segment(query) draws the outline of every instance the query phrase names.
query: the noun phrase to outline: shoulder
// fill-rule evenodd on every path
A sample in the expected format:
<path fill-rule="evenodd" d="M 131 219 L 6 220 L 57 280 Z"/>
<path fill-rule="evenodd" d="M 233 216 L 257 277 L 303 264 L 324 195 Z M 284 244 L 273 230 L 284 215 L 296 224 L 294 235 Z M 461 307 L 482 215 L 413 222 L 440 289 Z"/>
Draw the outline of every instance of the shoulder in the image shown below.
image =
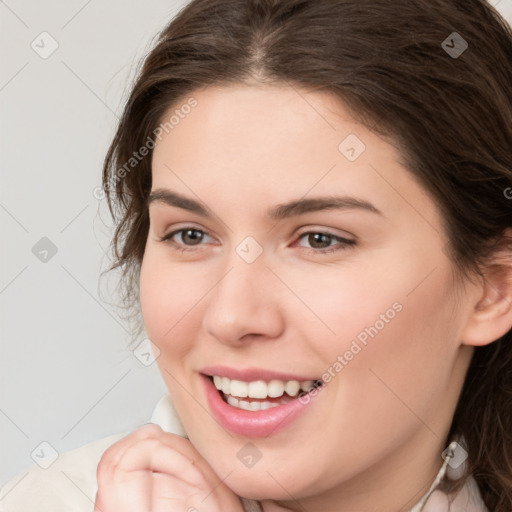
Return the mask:
<path fill-rule="evenodd" d="M 11 479 L 0 489 L 0 512 L 68 512 L 72 510 L 76 512 L 93 512 L 97 488 L 96 470 L 103 453 L 112 445 L 131 433 L 124 432 L 119 434 L 104 437 L 67 452 L 62 453 L 47 469 L 35 465 Z"/>
<path fill-rule="evenodd" d="M 121 433 L 101 438 L 70 451 L 62 453 L 47 469 L 35 465 L 17 475 L 6 483 L 0 491 L 0 512 L 93 512 L 97 489 L 97 467 L 103 454 L 109 447 L 128 435 L 131 431 Z M 184 436 L 186 434 L 169 395 L 166 393 L 158 402 L 153 412 L 150 423 L 158 424 L 164 431 Z"/>

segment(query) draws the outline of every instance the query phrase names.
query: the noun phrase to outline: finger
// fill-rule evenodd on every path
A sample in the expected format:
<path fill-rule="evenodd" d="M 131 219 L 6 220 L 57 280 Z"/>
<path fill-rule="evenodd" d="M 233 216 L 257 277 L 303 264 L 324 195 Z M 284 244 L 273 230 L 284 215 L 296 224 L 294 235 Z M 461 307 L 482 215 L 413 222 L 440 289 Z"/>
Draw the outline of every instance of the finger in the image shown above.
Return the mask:
<path fill-rule="evenodd" d="M 114 468 L 127 449 L 141 439 L 159 437 L 163 431 L 158 425 L 149 423 L 142 426 L 115 443 L 105 450 L 101 458 L 97 468 L 97 473 L 98 479 L 103 472 L 108 472 Z"/>
<path fill-rule="evenodd" d="M 162 431 L 160 438 L 162 442 L 169 446 L 171 448 L 182 453 L 185 457 L 191 461 L 191 463 L 198 467 L 206 480 L 212 484 L 218 485 L 221 480 L 210 465 L 198 451 L 190 441 L 180 436 Z"/>
<path fill-rule="evenodd" d="M 123 453 L 116 465 L 115 471 L 121 471 L 126 473 L 145 470 L 157 473 L 162 473 L 194 486 L 204 486 L 206 481 L 200 469 L 188 458 L 179 451 L 171 447 L 160 439 L 150 438 L 146 438 L 138 441 L 127 448 Z"/>
<path fill-rule="evenodd" d="M 132 432 L 108 448 L 103 455 L 108 462 L 115 463 L 116 461 L 129 446 L 141 439 L 159 436 L 162 431 L 161 427 L 155 424 L 145 424 Z"/>
<path fill-rule="evenodd" d="M 197 468 L 197 475 L 200 476 L 200 481 L 192 480 L 187 480 L 197 485 L 206 485 L 209 490 L 217 489 L 217 491 L 222 493 L 226 492 L 231 493 L 222 480 L 189 440 L 181 436 L 163 431 L 160 427 L 152 430 L 158 440 L 174 451 L 181 453 L 189 462 L 189 463 Z M 171 475 L 170 470 L 168 467 L 167 472 Z"/>

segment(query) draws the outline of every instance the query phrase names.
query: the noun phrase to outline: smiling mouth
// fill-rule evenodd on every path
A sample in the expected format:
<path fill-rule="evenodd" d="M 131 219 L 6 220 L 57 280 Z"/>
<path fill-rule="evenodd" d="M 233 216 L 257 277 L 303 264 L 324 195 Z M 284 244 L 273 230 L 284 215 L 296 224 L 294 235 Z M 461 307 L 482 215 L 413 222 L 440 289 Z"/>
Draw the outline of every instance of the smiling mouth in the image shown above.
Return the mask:
<path fill-rule="evenodd" d="M 315 389 L 324 385 L 323 381 L 319 379 L 315 380 L 301 381 L 294 380 L 284 381 L 275 379 L 267 382 L 262 380 L 248 382 L 215 375 L 209 377 L 225 402 L 234 407 L 249 411 L 257 411 L 264 410 L 286 404 Z"/>

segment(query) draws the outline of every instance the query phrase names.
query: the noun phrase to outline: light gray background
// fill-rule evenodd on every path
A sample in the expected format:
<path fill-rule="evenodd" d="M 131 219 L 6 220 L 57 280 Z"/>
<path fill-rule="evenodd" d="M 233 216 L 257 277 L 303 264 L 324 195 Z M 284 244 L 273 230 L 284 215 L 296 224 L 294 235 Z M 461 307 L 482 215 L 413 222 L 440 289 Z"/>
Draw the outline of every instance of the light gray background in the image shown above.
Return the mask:
<path fill-rule="evenodd" d="M 98 438 L 133 429 L 149 420 L 158 399 L 167 391 L 156 364 L 146 367 L 126 348 L 129 341 L 128 327 L 120 321 L 107 290 L 108 279 L 103 280 L 99 296 L 99 273 L 108 266 L 107 250 L 112 231 L 106 201 L 94 198 L 93 190 L 100 185 L 101 165 L 140 57 L 147 52 L 152 38 L 186 1 L 125 2 L 120 0 L 28 1 L 0 1 L 0 34 L 3 58 L 0 66 L 1 152 L 0 222 L 2 231 L 0 275 L 1 336 L 0 357 L 0 485 L 34 464 L 30 454 L 43 441 L 49 442 L 60 454 Z M 57 253 L 44 264 L 32 252 L 32 247 L 45 236 L 57 247 Z M 30 47 L 33 40 L 49 49 L 49 41 L 40 42 L 39 34 L 46 30 L 58 43 L 58 49 L 45 60 Z"/>
<path fill-rule="evenodd" d="M 155 404 L 167 390 L 155 363 L 145 367 L 126 346 L 129 340 L 128 327 L 120 321 L 112 304 L 117 300 L 102 283 L 100 296 L 99 274 L 108 264 L 106 253 L 112 232 L 105 200 L 97 201 L 92 192 L 100 185 L 101 166 L 137 64 L 148 49 L 152 38 L 187 1 L 158 0 L 124 2 L 120 0 L 0 1 L 0 43 L 3 49 L 0 70 L 0 145 L 1 155 L 0 220 L 2 232 L 0 271 L 1 344 L 0 349 L 0 486 L 35 463 L 30 454 L 45 440 L 61 453 L 104 436 L 134 429 L 149 420 Z M 56 254 L 43 263 L 31 250 L 45 236 L 58 248 Z M 50 49 L 50 40 L 40 35 L 45 30 L 58 42 L 57 50 L 44 60 L 30 45 L 35 40 L 40 52 Z M 512 22 L 512 0 L 492 0 L 508 20 Z"/>

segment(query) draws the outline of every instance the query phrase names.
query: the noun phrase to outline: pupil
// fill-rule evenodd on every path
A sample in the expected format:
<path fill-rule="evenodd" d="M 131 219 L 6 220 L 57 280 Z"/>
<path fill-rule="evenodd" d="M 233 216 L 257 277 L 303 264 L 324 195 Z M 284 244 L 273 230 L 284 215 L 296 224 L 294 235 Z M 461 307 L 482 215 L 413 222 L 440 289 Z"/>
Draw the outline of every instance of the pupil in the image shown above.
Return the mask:
<path fill-rule="evenodd" d="M 328 247 L 330 237 L 327 235 L 320 233 L 314 233 L 309 236 L 310 240 L 309 241 L 312 246 L 315 247 L 319 244 L 322 245 L 323 242 L 324 244 L 323 246 L 327 245 Z"/>
<path fill-rule="evenodd" d="M 200 240 L 201 242 L 202 235 L 198 230 L 192 229 L 190 229 L 185 231 L 185 237 L 189 238 L 189 240 L 191 240 L 193 245 L 197 244 Z M 196 237 L 195 238 L 192 234 L 192 237 L 190 237 L 190 233 L 193 233 L 200 234 Z"/>

